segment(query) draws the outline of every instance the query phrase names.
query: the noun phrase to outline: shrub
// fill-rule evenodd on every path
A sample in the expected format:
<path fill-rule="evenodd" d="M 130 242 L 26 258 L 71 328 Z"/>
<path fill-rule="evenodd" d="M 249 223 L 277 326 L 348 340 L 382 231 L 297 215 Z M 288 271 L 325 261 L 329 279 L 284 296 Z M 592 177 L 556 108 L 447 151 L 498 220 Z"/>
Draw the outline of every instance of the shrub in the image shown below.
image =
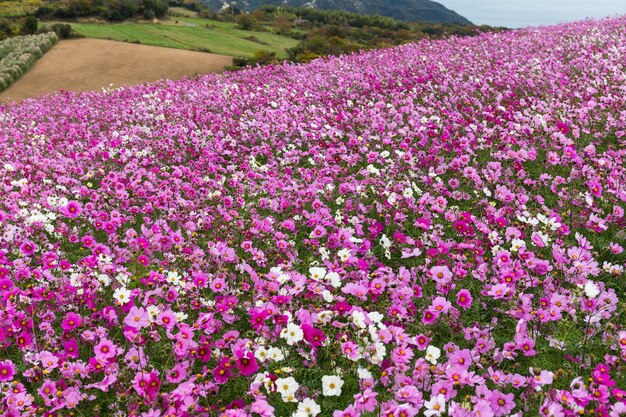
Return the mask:
<path fill-rule="evenodd" d="M 52 28 L 57 35 L 59 39 L 66 39 L 70 37 L 72 28 L 69 24 L 59 23 L 52 25 Z"/>
<path fill-rule="evenodd" d="M 57 42 L 59 38 L 54 32 L 23 36 L 6 39 L 0 43 L 0 91 L 5 90 L 12 83 L 18 79 L 33 66 L 35 62 Z M 61 25 L 65 27 L 70 25 Z"/>

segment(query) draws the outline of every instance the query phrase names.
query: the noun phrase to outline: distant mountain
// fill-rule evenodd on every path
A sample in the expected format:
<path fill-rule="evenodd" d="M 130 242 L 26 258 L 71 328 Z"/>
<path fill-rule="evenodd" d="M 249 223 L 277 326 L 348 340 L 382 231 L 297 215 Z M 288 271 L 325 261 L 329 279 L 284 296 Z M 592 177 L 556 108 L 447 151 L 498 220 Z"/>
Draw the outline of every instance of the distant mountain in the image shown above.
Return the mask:
<path fill-rule="evenodd" d="M 245 11 L 252 11 L 264 5 L 270 5 L 300 7 L 309 7 L 330 10 L 340 10 L 365 14 L 374 14 L 386 16 L 405 21 L 422 21 L 442 23 L 454 23 L 467 25 L 472 24 L 469 20 L 439 3 L 429 0 L 309 0 L 241 0 L 237 1 L 231 0 L 200 0 L 211 9 L 218 10 L 226 6 L 236 6 Z"/>

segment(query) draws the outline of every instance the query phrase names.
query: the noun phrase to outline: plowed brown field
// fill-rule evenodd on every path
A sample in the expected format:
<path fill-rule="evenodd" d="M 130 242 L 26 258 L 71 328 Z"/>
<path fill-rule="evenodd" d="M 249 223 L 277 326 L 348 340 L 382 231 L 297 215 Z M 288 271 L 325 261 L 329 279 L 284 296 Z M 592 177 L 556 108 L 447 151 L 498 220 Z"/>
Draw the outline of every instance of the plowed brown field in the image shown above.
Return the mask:
<path fill-rule="evenodd" d="M 0 94 L 0 102 L 7 99 L 17 101 L 60 90 L 71 91 L 83 91 L 98 90 L 111 84 L 115 87 L 136 84 L 164 79 L 179 79 L 185 76 L 222 71 L 226 65 L 232 65 L 232 57 L 213 54 L 95 39 L 63 40 L 40 59 L 30 71 L 8 89 Z"/>

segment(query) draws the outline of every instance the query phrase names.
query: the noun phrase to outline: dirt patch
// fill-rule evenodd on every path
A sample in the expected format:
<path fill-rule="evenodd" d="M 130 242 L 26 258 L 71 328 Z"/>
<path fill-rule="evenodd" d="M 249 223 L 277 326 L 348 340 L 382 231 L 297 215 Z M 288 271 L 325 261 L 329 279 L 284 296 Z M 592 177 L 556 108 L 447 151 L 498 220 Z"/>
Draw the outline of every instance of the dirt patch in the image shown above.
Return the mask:
<path fill-rule="evenodd" d="M 0 101 L 8 99 L 17 101 L 60 90 L 71 91 L 85 91 L 98 90 L 111 84 L 115 87 L 137 84 L 164 79 L 179 79 L 185 76 L 223 71 L 224 67 L 232 64 L 232 57 L 213 54 L 103 40 L 87 39 L 62 41 L 40 59 L 32 69 L 6 91 L 0 94 Z"/>

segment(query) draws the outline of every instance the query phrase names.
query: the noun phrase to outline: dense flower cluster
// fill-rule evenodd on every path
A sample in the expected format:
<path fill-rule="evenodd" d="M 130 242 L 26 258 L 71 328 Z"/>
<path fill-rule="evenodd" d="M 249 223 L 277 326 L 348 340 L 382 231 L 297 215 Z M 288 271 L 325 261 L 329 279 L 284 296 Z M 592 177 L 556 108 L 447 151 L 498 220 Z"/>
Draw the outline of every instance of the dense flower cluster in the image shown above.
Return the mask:
<path fill-rule="evenodd" d="M 66 93 L 3 107 L 0 119 L 0 412 L 6 416 L 317 416 L 352 417 L 378 414 L 391 417 L 434 416 L 571 416 L 589 413 L 612 417 L 626 414 L 626 325 L 624 303 L 624 240 L 626 189 L 626 19 L 620 18 L 437 41 L 317 61 L 305 66 L 285 65 L 80 95 Z"/>

